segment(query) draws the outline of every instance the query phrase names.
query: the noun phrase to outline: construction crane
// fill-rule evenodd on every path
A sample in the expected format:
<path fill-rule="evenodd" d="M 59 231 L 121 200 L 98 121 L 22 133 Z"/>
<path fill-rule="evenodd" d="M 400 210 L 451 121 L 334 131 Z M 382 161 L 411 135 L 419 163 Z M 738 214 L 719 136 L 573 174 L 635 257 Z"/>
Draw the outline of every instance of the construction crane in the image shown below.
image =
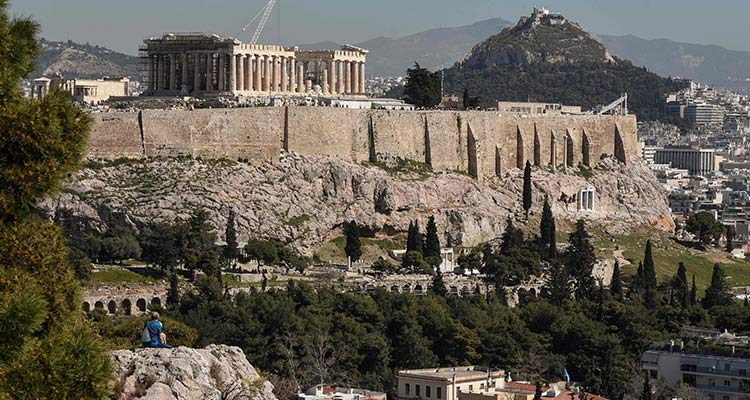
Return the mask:
<path fill-rule="evenodd" d="M 268 20 L 277 0 L 269 0 L 269 2 L 262 8 L 258 14 L 254 17 L 243 27 L 242 31 L 245 32 L 251 24 L 257 20 L 260 17 L 257 27 L 249 43 L 252 45 L 256 44 Z"/>

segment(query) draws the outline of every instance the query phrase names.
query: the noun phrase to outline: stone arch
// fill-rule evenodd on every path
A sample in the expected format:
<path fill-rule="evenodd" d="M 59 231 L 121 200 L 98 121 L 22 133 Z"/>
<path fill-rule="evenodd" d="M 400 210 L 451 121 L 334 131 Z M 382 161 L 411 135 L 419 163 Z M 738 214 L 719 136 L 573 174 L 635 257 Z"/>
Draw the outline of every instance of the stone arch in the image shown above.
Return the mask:
<path fill-rule="evenodd" d="M 414 293 L 419 295 L 423 294 L 423 286 L 420 284 L 416 284 L 414 288 Z"/>
<path fill-rule="evenodd" d="M 554 171 L 557 165 L 556 155 L 556 136 L 554 130 L 551 130 L 550 141 L 550 164 Z"/>
<path fill-rule="evenodd" d="M 82 306 L 82 310 L 87 313 L 89 313 L 91 310 L 91 306 L 89 302 L 84 302 Z"/>
<path fill-rule="evenodd" d="M 523 137 L 522 132 L 520 126 L 517 125 L 516 146 L 516 167 L 520 169 L 524 169 L 524 148 Z"/>
<path fill-rule="evenodd" d="M 457 286 L 450 286 L 449 291 L 450 294 L 458 295 L 459 291 Z"/>
<path fill-rule="evenodd" d="M 95 309 L 104 309 L 104 305 L 102 301 L 96 301 L 94 305 Z"/>
<path fill-rule="evenodd" d="M 568 132 L 565 137 L 565 167 L 573 167 L 575 162 L 574 155 L 574 143 L 569 131 Z"/>
<path fill-rule="evenodd" d="M 410 284 L 407 283 L 402 286 L 402 288 L 401 292 L 404 293 L 411 293 L 411 288 Z"/>
<path fill-rule="evenodd" d="M 107 309 L 109 314 L 116 314 L 117 312 L 117 305 L 115 301 L 114 300 L 110 300 L 107 305 Z"/>
<path fill-rule="evenodd" d="M 535 166 L 541 166 L 541 146 L 540 139 L 538 133 L 537 125 L 535 123 L 534 126 L 534 139 L 533 158 L 533 162 Z"/>
<path fill-rule="evenodd" d="M 616 159 L 625 164 L 627 164 L 627 160 L 624 147 L 624 143 L 622 137 L 618 124 L 615 124 L 614 152 L 613 153 Z"/>
<path fill-rule="evenodd" d="M 132 303 L 130 299 L 125 299 L 121 302 L 120 306 L 122 310 L 123 314 L 128 316 L 132 314 Z"/>
<path fill-rule="evenodd" d="M 162 300 L 158 297 L 153 297 L 150 304 L 152 308 L 153 307 L 157 308 L 162 306 L 161 301 Z"/>
<path fill-rule="evenodd" d="M 502 176 L 502 155 L 501 150 L 499 145 L 495 145 L 495 174 L 498 178 Z"/>
<path fill-rule="evenodd" d="M 590 144 L 588 136 L 585 129 L 582 129 L 581 154 L 582 152 L 582 164 L 586 166 L 590 166 Z"/>
<path fill-rule="evenodd" d="M 537 296 L 537 292 L 535 288 L 530 288 L 529 290 L 529 294 L 532 298 L 536 298 Z"/>
<path fill-rule="evenodd" d="M 467 131 L 467 151 L 468 169 L 468 173 L 475 178 L 479 177 L 478 171 L 477 150 L 477 142 L 472 130 L 470 126 L 468 126 Z"/>
<path fill-rule="evenodd" d="M 400 287 L 397 285 L 392 285 L 390 289 L 392 293 L 400 293 Z"/>
<path fill-rule="evenodd" d="M 461 289 L 461 295 L 469 295 L 471 292 L 471 288 L 470 290 L 469 286 L 464 285 Z"/>
<path fill-rule="evenodd" d="M 146 300 L 142 298 L 139 298 L 136 302 L 136 308 L 137 308 L 139 312 L 145 312 L 147 307 Z"/>

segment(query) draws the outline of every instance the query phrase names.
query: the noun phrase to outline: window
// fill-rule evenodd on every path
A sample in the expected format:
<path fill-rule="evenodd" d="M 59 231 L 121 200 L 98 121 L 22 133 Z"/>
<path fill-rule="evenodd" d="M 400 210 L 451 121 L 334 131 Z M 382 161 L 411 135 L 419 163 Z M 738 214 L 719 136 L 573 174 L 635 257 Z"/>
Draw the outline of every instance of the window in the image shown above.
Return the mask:
<path fill-rule="evenodd" d="M 430 398 L 431 396 L 431 386 L 427 385 L 425 387 L 425 396 L 426 398 Z"/>
<path fill-rule="evenodd" d="M 473 391 L 473 385 L 469 385 L 469 390 L 468 388 L 469 392 Z"/>
<path fill-rule="evenodd" d="M 436 398 L 438 399 L 442 399 L 442 387 L 436 387 Z"/>
<path fill-rule="evenodd" d="M 406 396 L 410 395 L 410 385 L 409 383 L 405 383 L 405 387 L 404 390 Z"/>
<path fill-rule="evenodd" d="M 728 387 L 732 385 L 731 384 L 730 380 L 724 380 L 724 386 Z"/>
<path fill-rule="evenodd" d="M 415 395 L 416 397 L 420 397 L 421 393 L 420 392 L 420 385 L 416 384 L 415 385 Z"/>

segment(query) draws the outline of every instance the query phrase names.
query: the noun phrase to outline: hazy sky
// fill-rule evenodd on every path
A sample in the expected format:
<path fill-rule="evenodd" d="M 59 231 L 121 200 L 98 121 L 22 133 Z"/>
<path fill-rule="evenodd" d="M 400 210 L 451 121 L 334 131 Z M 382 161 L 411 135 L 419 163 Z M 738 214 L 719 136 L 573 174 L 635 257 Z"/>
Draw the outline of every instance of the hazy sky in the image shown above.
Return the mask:
<path fill-rule="evenodd" d="M 494 17 L 502 17 L 515 23 L 520 16 L 530 14 L 533 5 L 545 6 L 583 24 L 585 29 L 600 34 L 632 34 L 645 38 L 664 38 L 693 43 L 716 44 L 733 49 L 750 50 L 750 0 L 546 0 L 338 0 L 278 0 L 277 7 L 266 28 L 262 42 L 270 43 L 297 44 L 329 40 L 345 43 L 354 43 L 378 36 L 398 37 L 436 27 L 459 26 Z M 42 24 L 44 37 L 54 40 L 71 40 L 103 45 L 118 51 L 135 54 L 143 38 L 168 32 L 205 31 L 239 37 L 247 42 L 252 32 L 241 33 L 241 27 L 265 5 L 267 0 L 11 0 L 11 10 L 16 15 L 32 17 Z"/>

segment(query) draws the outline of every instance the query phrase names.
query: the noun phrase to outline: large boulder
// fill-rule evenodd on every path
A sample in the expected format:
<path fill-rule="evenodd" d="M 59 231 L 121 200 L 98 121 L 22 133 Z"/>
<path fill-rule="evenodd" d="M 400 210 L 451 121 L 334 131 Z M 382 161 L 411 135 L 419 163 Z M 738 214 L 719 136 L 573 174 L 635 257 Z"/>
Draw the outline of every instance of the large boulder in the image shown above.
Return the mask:
<path fill-rule="evenodd" d="M 115 351 L 110 354 L 115 373 L 115 399 L 193 400 L 247 399 L 258 400 L 277 400 L 272 392 L 273 385 L 261 377 L 247 360 L 242 350 L 236 347 L 220 345 L 210 345 L 203 349 L 180 347 L 169 349 L 144 349 Z"/>

